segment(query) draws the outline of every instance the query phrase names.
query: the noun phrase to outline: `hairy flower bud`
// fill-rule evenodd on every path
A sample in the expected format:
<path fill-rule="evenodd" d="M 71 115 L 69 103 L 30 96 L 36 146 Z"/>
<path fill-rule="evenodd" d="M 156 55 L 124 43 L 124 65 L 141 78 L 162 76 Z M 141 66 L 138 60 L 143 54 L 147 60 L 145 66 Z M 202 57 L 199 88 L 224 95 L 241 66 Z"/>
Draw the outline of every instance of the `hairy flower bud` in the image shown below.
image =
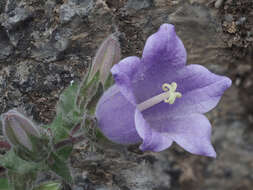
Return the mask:
<path fill-rule="evenodd" d="M 32 144 L 30 140 L 29 139 L 28 135 L 30 135 L 38 137 L 40 136 L 38 129 L 33 125 L 33 123 L 18 112 L 14 110 L 10 110 L 10 111 L 2 115 L 3 129 L 4 135 L 7 139 L 11 145 L 15 146 L 19 144 L 21 144 L 25 147 L 30 150 L 32 150 Z"/>
<path fill-rule="evenodd" d="M 104 85 L 106 81 L 110 74 L 110 70 L 112 66 L 120 61 L 121 53 L 120 45 L 117 38 L 112 34 L 110 36 L 106 38 L 104 42 L 102 43 L 97 52 L 93 61 L 91 71 L 90 70 L 89 80 L 93 80 L 92 79 L 99 70 L 100 80 L 102 83 Z"/>
<path fill-rule="evenodd" d="M 35 125 L 27 118 L 15 110 L 11 110 L 6 113 L 2 115 L 3 133 L 6 138 L 10 144 L 11 144 L 15 151 L 19 156 L 25 160 L 38 161 L 44 159 L 44 156 L 48 155 L 49 149 L 49 140 L 43 136 Z"/>

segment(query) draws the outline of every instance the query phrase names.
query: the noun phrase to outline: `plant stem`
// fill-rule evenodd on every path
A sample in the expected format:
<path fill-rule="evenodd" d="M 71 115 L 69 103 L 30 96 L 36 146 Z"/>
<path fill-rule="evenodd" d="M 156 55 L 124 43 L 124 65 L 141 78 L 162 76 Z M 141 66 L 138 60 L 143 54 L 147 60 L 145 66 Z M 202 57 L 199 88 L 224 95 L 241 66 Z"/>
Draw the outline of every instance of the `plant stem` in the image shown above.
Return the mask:
<path fill-rule="evenodd" d="M 82 135 L 78 135 L 80 136 L 72 137 L 71 137 L 67 139 L 63 140 L 56 144 L 54 146 L 55 149 L 58 149 L 64 146 L 68 145 L 72 144 L 71 145 L 75 144 L 84 140 L 86 138 Z"/>
<path fill-rule="evenodd" d="M 77 133 L 80 129 L 81 127 L 81 123 L 79 123 L 71 130 L 70 135 L 71 136 L 72 136 Z"/>

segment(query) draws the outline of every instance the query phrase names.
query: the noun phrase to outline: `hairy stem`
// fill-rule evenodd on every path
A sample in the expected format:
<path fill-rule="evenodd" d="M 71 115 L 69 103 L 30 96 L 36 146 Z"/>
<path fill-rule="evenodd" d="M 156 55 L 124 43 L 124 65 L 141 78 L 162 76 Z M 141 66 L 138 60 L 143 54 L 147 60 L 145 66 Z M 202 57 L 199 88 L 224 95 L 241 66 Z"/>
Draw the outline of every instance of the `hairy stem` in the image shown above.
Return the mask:
<path fill-rule="evenodd" d="M 55 149 L 58 149 L 62 147 L 67 145 L 71 145 L 75 144 L 84 140 L 86 138 L 82 135 L 78 135 L 80 136 L 72 137 L 71 137 L 67 139 L 63 140 L 56 144 L 54 146 Z"/>

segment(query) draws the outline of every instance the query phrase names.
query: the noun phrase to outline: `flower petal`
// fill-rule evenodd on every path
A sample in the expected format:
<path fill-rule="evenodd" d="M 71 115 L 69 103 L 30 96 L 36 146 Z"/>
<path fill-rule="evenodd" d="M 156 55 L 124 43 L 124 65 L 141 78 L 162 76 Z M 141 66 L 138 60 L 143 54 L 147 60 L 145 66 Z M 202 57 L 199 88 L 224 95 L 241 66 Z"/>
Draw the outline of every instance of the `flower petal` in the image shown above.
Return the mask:
<path fill-rule="evenodd" d="M 173 25 L 165 24 L 160 27 L 159 31 L 149 37 L 147 41 L 144 49 L 143 56 L 141 60 L 136 57 L 129 57 L 124 59 L 117 64 L 112 67 L 111 71 L 114 77 L 116 83 L 119 87 L 122 93 L 130 102 L 134 104 L 138 104 L 150 98 L 160 92 L 162 84 L 159 84 L 164 80 L 164 76 L 172 75 L 172 73 L 176 70 L 183 67 L 186 62 L 186 51 L 181 40 L 177 36 L 174 29 Z"/>
<path fill-rule="evenodd" d="M 164 126 L 158 125 L 155 126 L 155 129 L 151 127 L 150 126 L 148 122 L 143 118 L 143 116 L 139 110 L 136 110 L 135 113 L 135 123 L 138 134 L 140 135 L 143 140 L 143 142 L 140 148 L 142 151 L 146 151 L 150 150 L 151 151 L 158 152 L 166 149 L 171 146 L 172 142 L 173 142 L 171 138 L 169 137 L 167 133 L 164 133 Z"/>
<path fill-rule="evenodd" d="M 210 136 L 211 138 L 211 126 L 208 120 L 204 115 L 200 114 L 192 114 L 185 116 L 179 116 L 171 117 L 163 115 L 158 119 L 149 118 L 145 118 L 139 111 L 136 111 L 135 118 L 136 126 L 138 134 L 143 138 L 143 143 L 141 146 L 141 150 L 161 151 L 169 147 L 172 143 L 174 141 L 187 151 L 194 154 L 213 157 L 216 157 L 216 154 L 211 143 Z"/>
<path fill-rule="evenodd" d="M 134 56 L 128 57 L 122 60 L 117 64 L 112 67 L 111 72 L 114 77 L 116 83 L 119 88 L 123 94 L 131 103 L 135 104 L 136 100 L 136 99 L 133 93 L 130 89 L 132 88 L 132 80 L 141 69 L 142 64 L 141 66 L 140 58 Z"/>
<path fill-rule="evenodd" d="M 141 141 L 141 139 L 137 133 L 136 128 L 135 130 L 134 115 L 135 107 L 122 95 L 118 88 L 114 85 L 106 91 L 100 99 L 96 108 L 96 117 L 98 121 L 98 126 L 105 136 L 112 141 L 117 143 L 124 144 L 133 144 Z"/>
<path fill-rule="evenodd" d="M 174 67 L 178 68 L 184 66 L 186 63 L 187 54 L 183 44 L 176 34 L 174 26 L 170 24 L 164 24 L 160 26 L 159 30 L 148 38 L 144 47 L 142 59 L 143 59 L 145 64 L 151 65 L 155 64 L 159 64 L 159 67 Z"/>
<path fill-rule="evenodd" d="M 193 114 L 183 117 L 177 117 L 167 121 L 168 123 L 166 124 L 170 127 L 167 127 L 168 131 L 167 131 L 175 142 L 190 153 L 200 155 L 212 157 L 216 157 L 216 153 L 211 143 L 211 125 L 207 118 L 204 115 L 200 114 Z"/>
<path fill-rule="evenodd" d="M 226 77 L 217 75 L 211 72 L 202 66 L 193 64 L 188 66 L 174 72 L 169 75 L 164 76 L 164 78 L 167 78 L 167 83 L 176 82 L 178 87 L 177 91 L 181 93 L 182 97 L 175 100 L 174 104 L 170 105 L 166 103 L 162 102 L 142 112 L 146 117 L 150 117 L 157 118 L 161 115 L 185 115 L 191 113 L 205 113 L 209 111 L 215 107 L 218 103 L 222 95 L 227 88 L 231 86 L 231 80 Z"/>

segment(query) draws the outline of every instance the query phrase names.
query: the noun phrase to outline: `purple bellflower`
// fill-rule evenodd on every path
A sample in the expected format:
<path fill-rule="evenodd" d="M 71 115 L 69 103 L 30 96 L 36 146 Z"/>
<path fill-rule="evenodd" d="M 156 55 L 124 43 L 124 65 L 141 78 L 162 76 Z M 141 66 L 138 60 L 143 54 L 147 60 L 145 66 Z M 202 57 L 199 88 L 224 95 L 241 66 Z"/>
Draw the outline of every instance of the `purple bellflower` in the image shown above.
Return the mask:
<path fill-rule="evenodd" d="M 231 80 L 226 77 L 214 74 L 202 66 L 193 64 L 186 66 L 186 61 L 187 55 L 183 44 L 175 32 L 174 26 L 169 24 L 163 24 L 157 32 L 149 37 L 144 47 L 142 59 L 134 56 L 123 59 L 111 69 L 112 74 L 115 80 L 115 85 L 108 89 L 100 99 L 96 109 L 96 115 L 99 127 L 105 136 L 112 141 L 121 144 L 131 144 L 143 141 L 139 149 L 146 151 L 151 151 L 158 152 L 164 150 L 169 147 L 175 142 L 189 152 L 194 154 L 207 156 L 216 157 L 216 153 L 211 143 L 211 124 L 203 114 L 214 108 L 218 103 L 222 95 L 227 88 L 231 86 Z"/>

